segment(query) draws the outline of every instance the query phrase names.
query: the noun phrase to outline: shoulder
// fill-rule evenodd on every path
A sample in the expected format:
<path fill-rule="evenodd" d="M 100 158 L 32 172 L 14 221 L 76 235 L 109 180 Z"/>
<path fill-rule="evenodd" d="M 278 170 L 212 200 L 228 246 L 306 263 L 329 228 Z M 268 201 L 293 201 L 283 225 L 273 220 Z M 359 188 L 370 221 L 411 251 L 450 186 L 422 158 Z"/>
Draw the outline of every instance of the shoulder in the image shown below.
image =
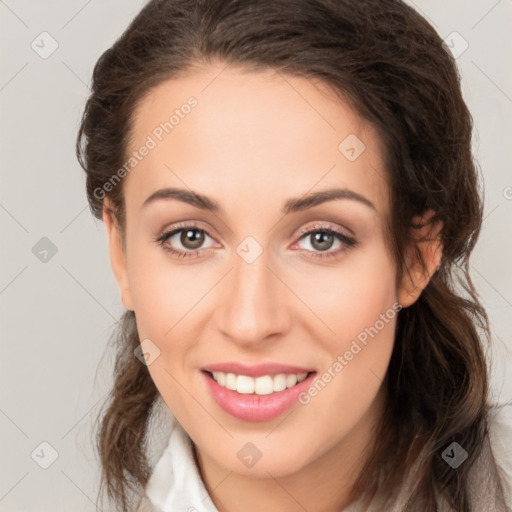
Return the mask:
<path fill-rule="evenodd" d="M 470 482 L 469 491 L 472 510 L 480 512 L 512 512 L 512 403 L 492 406 L 489 411 L 488 424 L 488 434 L 481 452 L 469 475 Z M 416 467 L 413 467 L 402 488 L 398 490 L 394 503 L 386 509 L 390 512 L 400 512 L 404 510 L 413 488 L 416 475 Z M 341 512 L 379 512 L 383 510 L 377 495 L 375 502 L 372 502 L 369 509 L 364 507 L 358 502 L 352 504 Z M 437 509 L 441 512 L 447 512 L 451 510 L 445 498 L 439 496 Z M 500 493 L 500 484 L 503 491 L 505 502 L 503 503 Z M 495 471 L 494 467 L 493 458 L 495 463 Z"/>

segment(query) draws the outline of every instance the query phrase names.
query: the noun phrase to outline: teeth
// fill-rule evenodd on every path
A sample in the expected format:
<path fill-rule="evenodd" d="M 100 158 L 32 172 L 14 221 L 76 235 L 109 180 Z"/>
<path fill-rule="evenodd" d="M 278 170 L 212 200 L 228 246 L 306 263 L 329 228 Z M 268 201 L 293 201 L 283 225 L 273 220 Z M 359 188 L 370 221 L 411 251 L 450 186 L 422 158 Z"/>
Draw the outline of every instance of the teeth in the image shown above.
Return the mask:
<path fill-rule="evenodd" d="M 273 381 L 272 377 L 268 376 L 264 376 L 253 379 L 255 383 L 254 389 L 256 394 L 261 395 L 267 395 L 273 393 Z M 239 375 L 239 380 L 241 377 Z"/>
<path fill-rule="evenodd" d="M 223 387 L 237 392 L 241 394 L 247 394 L 268 395 L 274 392 L 279 392 L 292 387 L 306 378 L 308 373 L 294 374 L 279 374 L 274 376 L 268 375 L 262 376 L 255 378 L 243 375 L 236 375 L 232 373 L 216 372 L 212 374 L 215 381 Z"/>
<path fill-rule="evenodd" d="M 273 382 L 273 390 L 276 392 L 286 389 L 286 375 L 284 374 L 279 374 L 274 377 Z"/>
<path fill-rule="evenodd" d="M 255 379 L 242 375 L 238 375 L 236 382 L 236 391 L 241 394 L 250 394 L 254 393 L 255 387 Z"/>
<path fill-rule="evenodd" d="M 230 390 L 237 390 L 237 379 L 234 373 L 227 373 L 226 378 L 225 387 Z M 221 386 L 222 384 L 218 381 Z M 220 373 L 222 372 L 217 372 Z"/>
<path fill-rule="evenodd" d="M 287 388 L 289 388 L 293 386 L 297 383 L 297 375 L 293 374 L 289 374 L 286 379 L 286 384 Z"/>
<path fill-rule="evenodd" d="M 215 379 L 220 385 L 225 386 L 226 382 L 226 374 L 219 372 L 214 372 L 213 374 Z"/>

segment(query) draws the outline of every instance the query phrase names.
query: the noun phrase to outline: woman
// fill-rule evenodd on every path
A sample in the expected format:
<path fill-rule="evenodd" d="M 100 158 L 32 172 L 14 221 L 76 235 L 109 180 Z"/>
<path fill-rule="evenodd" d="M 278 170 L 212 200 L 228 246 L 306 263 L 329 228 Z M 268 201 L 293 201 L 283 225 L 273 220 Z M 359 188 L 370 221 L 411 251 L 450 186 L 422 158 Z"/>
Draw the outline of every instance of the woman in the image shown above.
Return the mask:
<path fill-rule="evenodd" d="M 77 155 L 87 174 L 87 192 L 93 214 L 106 222 L 113 270 L 126 308 L 118 335 L 119 349 L 111 398 L 101 418 L 98 442 L 104 487 L 120 510 L 296 511 L 382 510 L 433 511 L 506 510 L 506 469 L 496 449 L 484 352 L 489 326 L 468 274 L 468 261 L 482 223 L 482 206 L 471 148 L 472 119 L 462 98 L 455 64 L 433 28 L 411 8 L 396 0 L 281 0 L 241 2 L 233 0 L 150 0 L 121 37 L 98 61 L 78 137 Z M 162 408 L 169 412 L 170 437 L 154 468 L 148 462 L 151 421 Z"/>

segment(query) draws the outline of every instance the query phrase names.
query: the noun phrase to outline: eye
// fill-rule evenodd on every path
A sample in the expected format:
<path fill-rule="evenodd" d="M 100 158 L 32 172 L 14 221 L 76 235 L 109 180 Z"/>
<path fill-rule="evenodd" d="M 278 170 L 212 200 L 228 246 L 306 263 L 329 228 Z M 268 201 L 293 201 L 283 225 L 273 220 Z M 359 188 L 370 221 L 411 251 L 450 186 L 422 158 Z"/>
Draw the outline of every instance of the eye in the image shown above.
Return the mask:
<path fill-rule="evenodd" d="M 309 256 L 319 258 L 335 257 L 349 248 L 356 246 L 358 243 L 354 238 L 345 234 L 340 230 L 326 226 L 316 226 L 302 232 L 298 243 L 303 241 L 313 249 L 306 248 L 306 252 L 313 253 Z M 336 250 L 331 250 L 334 246 Z"/>
<path fill-rule="evenodd" d="M 214 246 L 206 247 L 202 247 L 207 237 L 213 240 L 206 230 L 200 228 L 196 225 L 192 224 L 188 225 L 183 224 L 174 227 L 158 236 L 154 241 L 161 245 L 163 249 L 177 257 L 182 258 L 198 257 L 201 253 L 208 252 Z M 301 232 L 299 240 L 294 245 L 304 242 L 312 248 L 308 248 L 298 247 L 309 253 L 309 257 L 318 258 L 323 258 L 334 257 L 350 248 L 359 244 L 355 239 L 345 234 L 341 230 L 328 226 L 315 226 Z M 335 246 L 335 250 L 331 249 Z"/>
<path fill-rule="evenodd" d="M 195 225 L 182 225 L 174 227 L 170 230 L 163 233 L 154 240 L 159 243 L 165 250 L 179 257 L 190 257 L 197 256 L 200 249 L 205 249 L 203 246 L 207 237 L 211 239 L 210 235 L 204 230 Z"/>

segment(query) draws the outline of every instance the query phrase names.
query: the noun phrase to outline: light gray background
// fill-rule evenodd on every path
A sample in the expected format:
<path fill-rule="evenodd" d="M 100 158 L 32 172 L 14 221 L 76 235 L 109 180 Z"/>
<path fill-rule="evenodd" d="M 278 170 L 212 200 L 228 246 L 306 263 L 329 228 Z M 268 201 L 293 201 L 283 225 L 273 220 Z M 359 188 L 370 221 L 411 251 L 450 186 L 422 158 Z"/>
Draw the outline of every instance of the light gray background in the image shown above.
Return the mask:
<path fill-rule="evenodd" d="M 2 339 L 0 365 L 1 388 L 0 427 L 2 438 L 0 457 L 0 511 L 94 511 L 99 473 L 90 438 L 92 422 L 109 388 L 112 359 L 105 358 L 94 380 L 109 335 L 122 309 L 117 287 L 111 272 L 104 225 L 94 220 L 87 207 L 83 174 L 75 158 L 74 145 L 78 124 L 86 99 L 93 65 L 102 52 L 110 46 L 145 2 L 141 0 L 31 0 L 0 0 L 1 56 L 0 60 L 1 170 L 0 218 L 2 238 L 0 287 Z M 510 71 L 512 0 L 417 0 L 413 4 L 459 52 L 467 41 L 470 47 L 458 57 L 465 97 L 475 120 L 474 148 L 484 176 L 486 205 L 484 229 L 473 257 L 473 278 L 491 319 L 494 339 L 492 386 L 494 401 L 512 402 L 512 375 L 506 371 L 512 359 L 512 272 L 510 267 L 512 211 L 511 139 L 512 87 Z M 42 263 L 31 250 L 45 236 L 57 247 L 57 253 Z M 41 52 L 50 49 L 50 40 L 40 35 L 45 30 L 58 42 L 58 49 L 45 60 L 30 46 L 34 40 Z M 39 443 L 46 441 L 59 455 L 47 470 L 35 463 L 51 462 L 51 449 Z"/>

